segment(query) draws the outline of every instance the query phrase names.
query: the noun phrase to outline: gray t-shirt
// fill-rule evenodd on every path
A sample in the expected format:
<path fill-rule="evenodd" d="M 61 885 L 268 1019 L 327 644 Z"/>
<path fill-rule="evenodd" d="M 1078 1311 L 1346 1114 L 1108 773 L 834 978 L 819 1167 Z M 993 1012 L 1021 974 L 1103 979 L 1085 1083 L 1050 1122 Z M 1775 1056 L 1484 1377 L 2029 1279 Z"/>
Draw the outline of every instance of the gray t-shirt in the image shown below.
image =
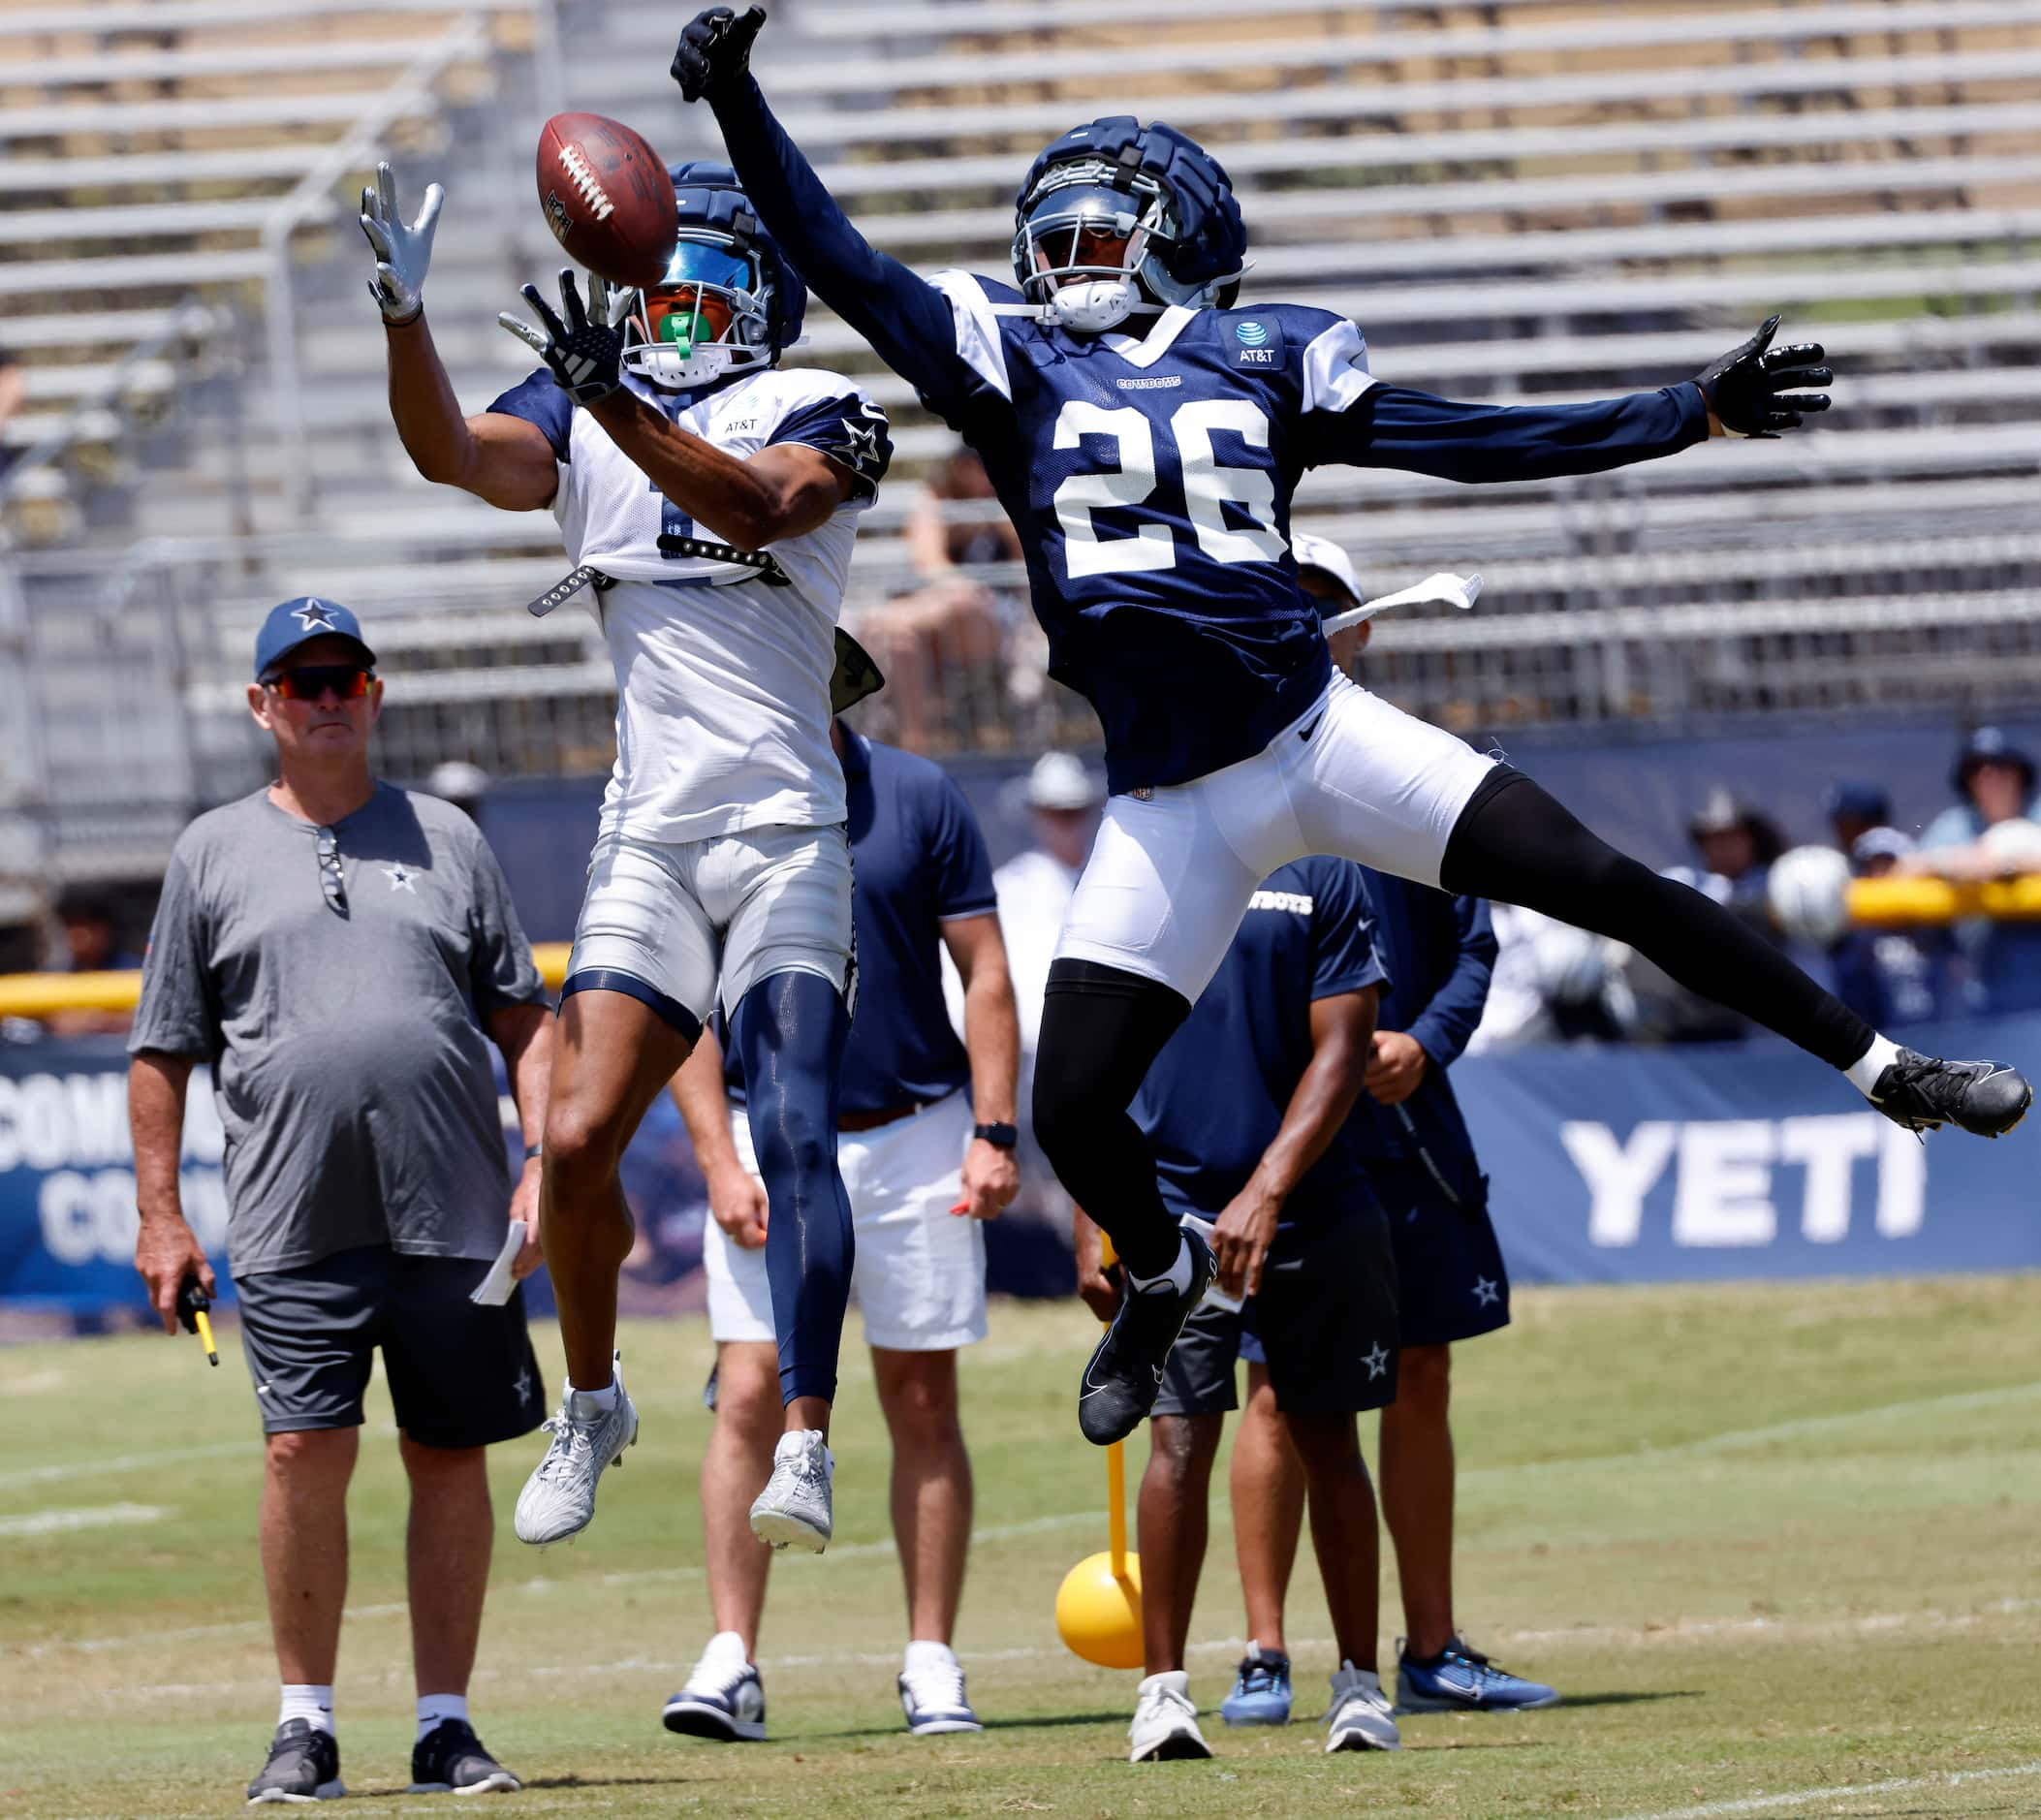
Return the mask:
<path fill-rule="evenodd" d="M 510 1184 L 484 1018 L 506 1005 L 544 1002 L 544 990 L 499 867 L 476 826 L 452 804 L 383 784 L 365 806 L 334 825 L 345 886 L 346 914 L 331 907 L 322 887 L 316 829 L 274 805 L 266 789 L 199 817 L 177 841 L 155 920 L 129 1051 L 187 1054 L 210 1061 L 224 1131 L 230 1264 L 236 1275 L 301 1266 L 349 1247 L 387 1243 L 403 1254 L 493 1259 L 504 1238 Z"/>

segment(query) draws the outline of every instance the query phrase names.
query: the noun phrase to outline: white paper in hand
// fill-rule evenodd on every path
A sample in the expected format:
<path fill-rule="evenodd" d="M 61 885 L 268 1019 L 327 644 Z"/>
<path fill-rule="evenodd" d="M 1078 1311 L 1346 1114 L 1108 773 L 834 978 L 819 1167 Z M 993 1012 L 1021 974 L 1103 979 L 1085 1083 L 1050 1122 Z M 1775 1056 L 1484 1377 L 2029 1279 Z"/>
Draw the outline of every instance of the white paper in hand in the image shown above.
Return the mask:
<path fill-rule="evenodd" d="M 508 1225 L 505 1240 L 489 1270 L 471 1295 L 471 1302 L 487 1306 L 501 1306 L 507 1302 L 517 1284 L 512 1270 L 526 1240 L 527 1231 L 526 1222 L 513 1219 Z"/>
<path fill-rule="evenodd" d="M 1383 612 L 1401 607 L 1445 603 L 1465 612 L 1471 610 L 1482 589 L 1482 579 L 1479 574 L 1463 577 L 1441 571 L 1409 587 L 1372 599 L 1322 620 L 1327 636 L 1360 623 Z"/>
<path fill-rule="evenodd" d="M 1240 1312 L 1243 1306 L 1243 1298 L 1230 1296 L 1220 1289 L 1215 1276 L 1208 1286 L 1202 1299 L 1202 1304 L 1212 1306 L 1227 1312 Z M 1212 1222 L 1191 1213 L 1180 1215 L 1182 1225 L 1198 1231 L 1209 1246 L 1213 1244 L 1215 1226 Z"/>

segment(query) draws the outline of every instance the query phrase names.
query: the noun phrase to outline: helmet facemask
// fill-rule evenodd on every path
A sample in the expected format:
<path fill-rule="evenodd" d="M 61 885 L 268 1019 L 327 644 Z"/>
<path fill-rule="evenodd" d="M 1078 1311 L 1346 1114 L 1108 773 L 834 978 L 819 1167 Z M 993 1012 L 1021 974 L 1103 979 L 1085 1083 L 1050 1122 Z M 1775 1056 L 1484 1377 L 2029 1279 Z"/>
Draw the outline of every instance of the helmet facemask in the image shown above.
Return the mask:
<path fill-rule="evenodd" d="M 1169 193 L 1158 180 L 1142 172 L 1129 176 L 1119 164 L 1093 157 L 1052 165 L 1024 203 L 1013 248 L 1014 265 L 1023 295 L 1067 329 L 1094 332 L 1114 329 L 1137 313 L 1152 314 L 1173 303 L 1198 307 L 1211 303 L 1225 280 L 1189 285 L 1172 278 L 1165 262 L 1178 237 Z"/>
<path fill-rule="evenodd" d="M 743 250 L 732 235 L 713 231 L 691 231 L 678 241 L 661 285 L 631 294 L 626 315 L 629 331 L 622 363 L 626 370 L 667 390 L 685 390 L 715 382 L 729 374 L 769 366 L 777 356 L 771 345 L 769 321 L 773 288 L 756 252 Z"/>

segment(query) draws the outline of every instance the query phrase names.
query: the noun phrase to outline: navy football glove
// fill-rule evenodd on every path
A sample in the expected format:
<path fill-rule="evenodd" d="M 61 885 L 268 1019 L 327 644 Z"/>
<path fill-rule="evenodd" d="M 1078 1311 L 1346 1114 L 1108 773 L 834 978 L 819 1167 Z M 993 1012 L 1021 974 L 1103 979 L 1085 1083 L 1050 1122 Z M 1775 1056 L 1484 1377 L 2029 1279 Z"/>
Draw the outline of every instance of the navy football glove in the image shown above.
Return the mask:
<path fill-rule="evenodd" d="M 741 17 L 725 5 L 704 10 L 684 29 L 670 70 L 686 102 L 692 103 L 722 90 L 746 75 L 750 48 L 767 17 L 763 9 L 753 5 Z"/>
<path fill-rule="evenodd" d="M 498 324 L 529 346 L 550 370 L 557 384 L 580 405 L 589 406 L 620 389 L 625 331 L 620 316 L 612 321 L 630 295 L 622 292 L 613 306 L 605 280 L 591 272 L 588 279 L 588 304 L 584 310 L 572 267 L 563 267 L 558 277 L 564 319 L 548 305 L 534 285 L 522 286 L 522 295 L 543 325 L 543 330 L 507 312 L 499 314 Z"/>
<path fill-rule="evenodd" d="M 1806 343 L 1769 349 L 1781 318 L 1777 314 L 1767 319 L 1753 336 L 1695 377 L 1711 411 L 1729 432 L 1752 439 L 1774 439 L 1779 431 L 1801 427 L 1805 416 L 1826 411 L 1832 401 L 1824 391 L 1794 391 L 1800 387 L 1826 388 L 1833 383 L 1833 373 L 1824 363 L 1824 350 L 1820 344 Z"/>

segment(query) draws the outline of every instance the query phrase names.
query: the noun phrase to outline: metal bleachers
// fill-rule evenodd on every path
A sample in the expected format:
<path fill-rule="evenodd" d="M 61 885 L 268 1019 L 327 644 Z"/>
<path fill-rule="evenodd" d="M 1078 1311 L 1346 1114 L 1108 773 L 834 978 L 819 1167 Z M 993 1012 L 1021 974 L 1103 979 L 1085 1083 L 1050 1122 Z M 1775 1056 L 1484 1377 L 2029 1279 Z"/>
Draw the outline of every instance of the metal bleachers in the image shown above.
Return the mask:
<path fill-rule="evenodd" d="M 1714 444 L 1666 463 L 1561 484 L 1473 489 L 1380 471 L 1321 470 L 1300 489 L 1299 521 L 1341 538 L 1384 585 L 1438 566 L 1481 567 L 1489 586 L 1477 614 L 1395 621 L 1377 641 L 1373 675 L 1400 699 L 1461 727 L 1909 703 L 1975 709 L 2041 694 L 2041 548 L 2030 529 L 2041 471 L 2041 11 L 2031 0 L 1492 0 L 1355 5 L 1348 0 L 781 0 L 754 64 L 781 117 L 873 240 L 924 271 L 953 264 L 1005 273 L 1015 181 L 1043 139 L 1092 113 L 1132 110 L 1196 131 L 1229 165 L 1255 244 L 1243 300 L 1310 302 L 1356 318 L 1383 379 L 1481 401 L 1589 395 L 1678 380 L 1781 308 L 1789 334 L 1826 341 L 1839 374 L 1836 408 L 1815 432 L 1776 443 Z M 387 730 L 392 769 L 460 755 L 510 771 L 603 762 L 609 668 L 585 614 L 531 622 L 520 605 L 559 573 L 551 518 L 502 515 L 416 480 L 392 432 L 351 198 L 379 151 L 392 156 L 412 204 L 428 179 L 449 188 L 427 304 L 458 395 L 476 409 L 529 366 L 493 317 L 560 262 L 531 196 L 530 148 L 544 113 L 571 104 L 630 119 L 675 159 L 716 149 L 710 116 L 679 106 L 665 72 L 679 16 L 662 0 L 515 0 L 423 7 L 406 0 L 121 0 L 0 4 L 0 339 L 28 366 L 28 405 L 0 435 L 18 448 L 77 427 L 90 458 L 52 467 L 15 533 L 69 546 L 15 561 L 29 599 L 44 563 L 53 598 L 162 599 L 189 663 L 195 750 L 161 772 L 211 791 L 241 762 L 228 656 L 265 604 L 312 585 L 372 609 L 402 676 Z M 860 537 L 851 611 L 866 615 L 916 582 L 901 527 L 918 474 L 954 441 L 819 303 L 799 360 L 851 369 L 895 416 L 896 473 Z M 959 691 L 937 746 L 1089 737 L 1082 709 Z M 219 331 L 158 346 L 192 297 Z"/>

